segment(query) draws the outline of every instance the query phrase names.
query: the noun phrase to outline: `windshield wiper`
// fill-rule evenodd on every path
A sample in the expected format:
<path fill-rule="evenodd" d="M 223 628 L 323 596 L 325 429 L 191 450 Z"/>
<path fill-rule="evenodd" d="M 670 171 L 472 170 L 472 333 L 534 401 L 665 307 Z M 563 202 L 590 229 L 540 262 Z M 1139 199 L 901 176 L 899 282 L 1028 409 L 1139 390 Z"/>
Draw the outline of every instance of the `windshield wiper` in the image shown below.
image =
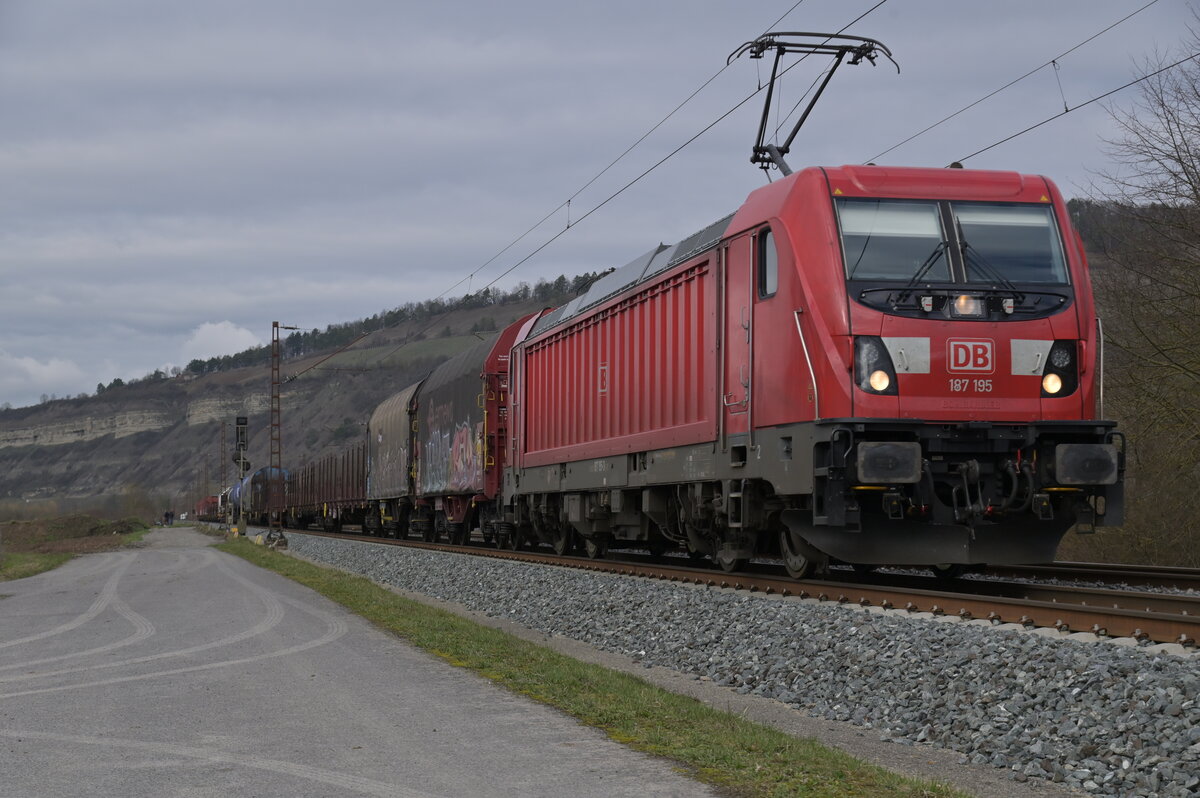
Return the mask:
<path fill-rule="evenodd" d="M 911 295 L 912 291 L 933 266 L 949 246 L 949 241 L 941 240 L 906 284 L 897 295 L 895 300 L 892 304 L 894 309 Z"/>
<path fill-rule="evenodd" d="M 989 262 L 983 254 L 969 244 L 966 238 L 960 221 L 955 217 L 955 223 L 965 267 L 968 268 L 973 266 L 987 279 L 997 284 L 1012 294 L 1015 300 L 1019 301 L 1023 300 L 1023 295 L 1012 282 L 1005 278 L 999 270 Z M 970 282 L 969 275 L 965 275 Z"/>

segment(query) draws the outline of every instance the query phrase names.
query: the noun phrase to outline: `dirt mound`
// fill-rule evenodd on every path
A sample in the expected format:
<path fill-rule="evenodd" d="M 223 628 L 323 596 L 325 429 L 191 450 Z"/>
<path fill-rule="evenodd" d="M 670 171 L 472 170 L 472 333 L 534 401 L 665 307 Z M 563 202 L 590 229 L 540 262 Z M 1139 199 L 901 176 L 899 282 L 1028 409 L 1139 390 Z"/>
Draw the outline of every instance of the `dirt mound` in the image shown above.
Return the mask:
<path fill-rule="evenodd" d="M 148 525 L 139 519 L 129 518 L 113 521 L 102 520 L 88 515 L 71 515 L 58 518 L 0 523 L 0 544 L 8 552 L 49 553 L 72 552 L 80 553 L 98 551 L 119 547 L 124 540 L 118 536 L 147 529 Z"/>

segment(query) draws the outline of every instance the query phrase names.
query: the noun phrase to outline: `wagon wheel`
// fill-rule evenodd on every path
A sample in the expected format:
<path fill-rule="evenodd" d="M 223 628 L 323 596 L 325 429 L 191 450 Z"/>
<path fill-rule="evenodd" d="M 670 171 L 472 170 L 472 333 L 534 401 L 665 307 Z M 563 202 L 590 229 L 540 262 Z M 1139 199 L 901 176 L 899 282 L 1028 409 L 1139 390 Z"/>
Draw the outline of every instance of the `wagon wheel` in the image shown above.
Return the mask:
<path fill-rule="evenodd" d="M 519 551 L 524 545 L 523 534 L 519 526 L 514 525 L 507 538 L 507 547 L 513 551 Z"/>
<path fill-rule="evenodd" d="M 779 532 L 779 546 L 787 573 L 794 579 L 805 579 L 812 575 L 816 565 L 814 553 L 810 545 L 786 528 Z"/>
<path fill-rule="evenodd" d="M 712 556 L 714 561 L 724 572 L 734 572 L 744 569 L 749 562 L 748 558 L 738 557 L 735 556 L 727 549 L 723 547 Z"/>
<path fill-rule="evenodd" d="M 552 536 L 552 546 L 553 550 L 557 555 L 562 556 L 569 554 L 574 549 L 572 537 L 573 530 L 569 528 L 564 528 L 561 524 L 554 528 Z"/>

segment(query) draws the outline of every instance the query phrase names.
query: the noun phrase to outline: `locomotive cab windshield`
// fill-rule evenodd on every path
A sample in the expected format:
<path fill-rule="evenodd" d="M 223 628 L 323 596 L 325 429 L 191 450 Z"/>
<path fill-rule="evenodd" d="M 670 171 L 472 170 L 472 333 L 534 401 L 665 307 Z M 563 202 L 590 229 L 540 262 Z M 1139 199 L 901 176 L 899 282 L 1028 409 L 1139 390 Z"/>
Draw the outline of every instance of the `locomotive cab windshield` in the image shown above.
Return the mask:
<path fill-rule="evenodd" d="M 835 198 L 847 282 L 858 301 L 881 311 L 903 315 L 972 319 L 1029 318 L 1048 315 L 1065 307 L 1073 297 L 1061 237 L 1051 206 L 1038 204 L 953 201 Z"/>

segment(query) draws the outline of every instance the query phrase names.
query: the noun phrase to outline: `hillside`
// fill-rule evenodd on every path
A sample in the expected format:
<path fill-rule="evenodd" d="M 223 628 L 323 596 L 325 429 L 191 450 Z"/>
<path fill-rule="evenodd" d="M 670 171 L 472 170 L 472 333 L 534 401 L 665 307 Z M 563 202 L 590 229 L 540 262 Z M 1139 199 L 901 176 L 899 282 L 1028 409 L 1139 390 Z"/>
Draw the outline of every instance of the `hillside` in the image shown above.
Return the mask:
<path fill-rule="evenodd" d="M 268 464 L 270 440 L 270 361 L 248 366 L 109 387 L 95 397 L 54 401 L 31 407 L 0 411 L 0 521 L 84 509 L 114 515 L 138 512 L 149 517 L 171 507 L 184 512 L 201 496 L 218 491 L 221 484 L 233 479 L 235 465 L 220 463 L 222 422 L 227 422 L 227 461 L 231 460 L 234 418 L 248 415 L 250 428 L 248 457 L 254 467 Z M 545 306 L 544 300 L 528 299 L 440 313 L 434 318 L 415 319 L 378 330 L 339 354 L 336 346 L 283 359 L 282 444 L 285 464 L 299 464 L 341 448 L 361 435 L 372 409 L 384 399 L 427 374 L 435 365 L 478 340 L 471 330 L 503 325 Z"/>

